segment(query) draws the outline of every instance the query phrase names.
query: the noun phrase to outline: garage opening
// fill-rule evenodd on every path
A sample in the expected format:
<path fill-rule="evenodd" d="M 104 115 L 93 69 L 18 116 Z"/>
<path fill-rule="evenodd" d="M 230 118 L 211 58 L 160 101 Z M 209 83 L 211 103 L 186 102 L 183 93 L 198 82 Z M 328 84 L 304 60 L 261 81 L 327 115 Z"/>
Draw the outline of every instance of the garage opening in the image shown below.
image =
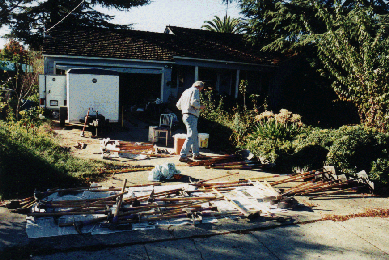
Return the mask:
<path fill-rule="evenodd" d="M 161 97 L 161 74 L 145 74 L 123 73 L 119 73 L 119 104 L 120 108 L 129 109 L 134 106 L 139 107 L 144 107 L 150 102 L 154 102 L 156 99 Z"/>

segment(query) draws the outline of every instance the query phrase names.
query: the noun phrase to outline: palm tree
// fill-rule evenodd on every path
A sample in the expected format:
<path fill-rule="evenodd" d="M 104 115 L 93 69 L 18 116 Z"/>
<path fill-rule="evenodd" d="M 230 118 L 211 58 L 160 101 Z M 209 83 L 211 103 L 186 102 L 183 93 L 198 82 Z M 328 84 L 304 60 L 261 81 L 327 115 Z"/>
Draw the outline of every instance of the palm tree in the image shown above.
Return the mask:
<path fill-rule="evenodd" d="M 219 16 L 215 16 L 215 18 L 211 21 L 207 21 L 203 22 L 206 23 L 200 28 L 204 28 L 207 30 L 216 32 L 227 33 L 242 33 L 244 30 L 244 25 L 241 20 L 242 19 L 236 18 L 232 18 L 226 15 L 225 15 L 222 21 Z"/>

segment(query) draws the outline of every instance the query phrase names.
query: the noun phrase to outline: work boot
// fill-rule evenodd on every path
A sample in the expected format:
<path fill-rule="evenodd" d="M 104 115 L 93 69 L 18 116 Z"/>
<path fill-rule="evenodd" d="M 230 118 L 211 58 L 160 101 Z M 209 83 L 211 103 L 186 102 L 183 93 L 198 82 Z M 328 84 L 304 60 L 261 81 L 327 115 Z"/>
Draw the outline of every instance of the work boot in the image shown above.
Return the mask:
<path fill-rule="evenodd" d="M 188 162 L 191 160 L 187 157 L 180 157 L 179 160 L 181 162 Z"/>
<path fill-rule="evenodd" d="M 196 160 L 203 160 L 207 158 L 208 157 L 202 154 L 197 154 L 193 156 L 193 159 Z"/>

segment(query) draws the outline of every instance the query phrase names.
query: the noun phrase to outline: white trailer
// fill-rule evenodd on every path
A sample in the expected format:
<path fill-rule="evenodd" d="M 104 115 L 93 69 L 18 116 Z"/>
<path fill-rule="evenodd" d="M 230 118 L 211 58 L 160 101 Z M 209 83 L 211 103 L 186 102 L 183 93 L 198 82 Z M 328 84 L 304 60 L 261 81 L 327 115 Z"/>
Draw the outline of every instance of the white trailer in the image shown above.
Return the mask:
<path fill-rule="evenodd" d="M 67 92 L 68 122 L 78 122 L 86 116 L 88 109 L 91 109 L 90 114 L 97 111 L 99 115 L 102 115 L 111 122 L 119 122 L 119 76 L 117 72 L 99 69 L 70 69 L 67 73 Z"/>
<path fill-rule="evenodd" d="M 39 94 L 40 106 L 52 110 L 59 110 L 61 106 L 67 106 L 66 75 L 39 75 Z"/>
<path fill-rule="evenodd" d="M 69 69 L 65 75 L 40 75 L 39 81 L 40 91 L 40 102 L 41 106 L 53 110 L 60 110 L 60 107 L 67 107 L 67 122 L 72 123 L 79 122 L 84 119 L 89 108 L 90 110 L 90 115 L 96 115 L 96 113 L 103 116 L 110 122 L 119 122 L 119 76 L 117 72 L 101 69 Z"/>

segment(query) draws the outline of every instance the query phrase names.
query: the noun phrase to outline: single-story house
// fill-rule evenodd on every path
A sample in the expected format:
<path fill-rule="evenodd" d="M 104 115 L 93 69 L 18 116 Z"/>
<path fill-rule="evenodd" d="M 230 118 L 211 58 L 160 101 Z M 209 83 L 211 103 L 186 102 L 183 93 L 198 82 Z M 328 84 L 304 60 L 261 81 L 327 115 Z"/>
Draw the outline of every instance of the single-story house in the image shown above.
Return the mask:
<path fill-rule="evenodd" d="M 136 105 L 149 102 L 158 98 L 165 102 L 172 98 L 176 98 L 195 81 L 200 80 L 206 82 L 206 86 L 212 88 L 222 94 L 228 95 L 236 98 L 239 94 L 239 84 L 241 79 L 247 79 L 249 84 L 246 92 L 259 94 L 268 92 L 275 72 L 277 59 L 272 57 L 267 57 L 246 44 L 242 35 L 218 33 L 204 30 L 183 28 L 174 26 L 167 26 L 164 33 L 117 29 L 76 28 L 54 29 L 46 35 L 43 48 L 45 74 L 64 74 L 68 69 L 79 68 L 96 68 L 112 70 L 119 73 L 120 107 Z"/>

